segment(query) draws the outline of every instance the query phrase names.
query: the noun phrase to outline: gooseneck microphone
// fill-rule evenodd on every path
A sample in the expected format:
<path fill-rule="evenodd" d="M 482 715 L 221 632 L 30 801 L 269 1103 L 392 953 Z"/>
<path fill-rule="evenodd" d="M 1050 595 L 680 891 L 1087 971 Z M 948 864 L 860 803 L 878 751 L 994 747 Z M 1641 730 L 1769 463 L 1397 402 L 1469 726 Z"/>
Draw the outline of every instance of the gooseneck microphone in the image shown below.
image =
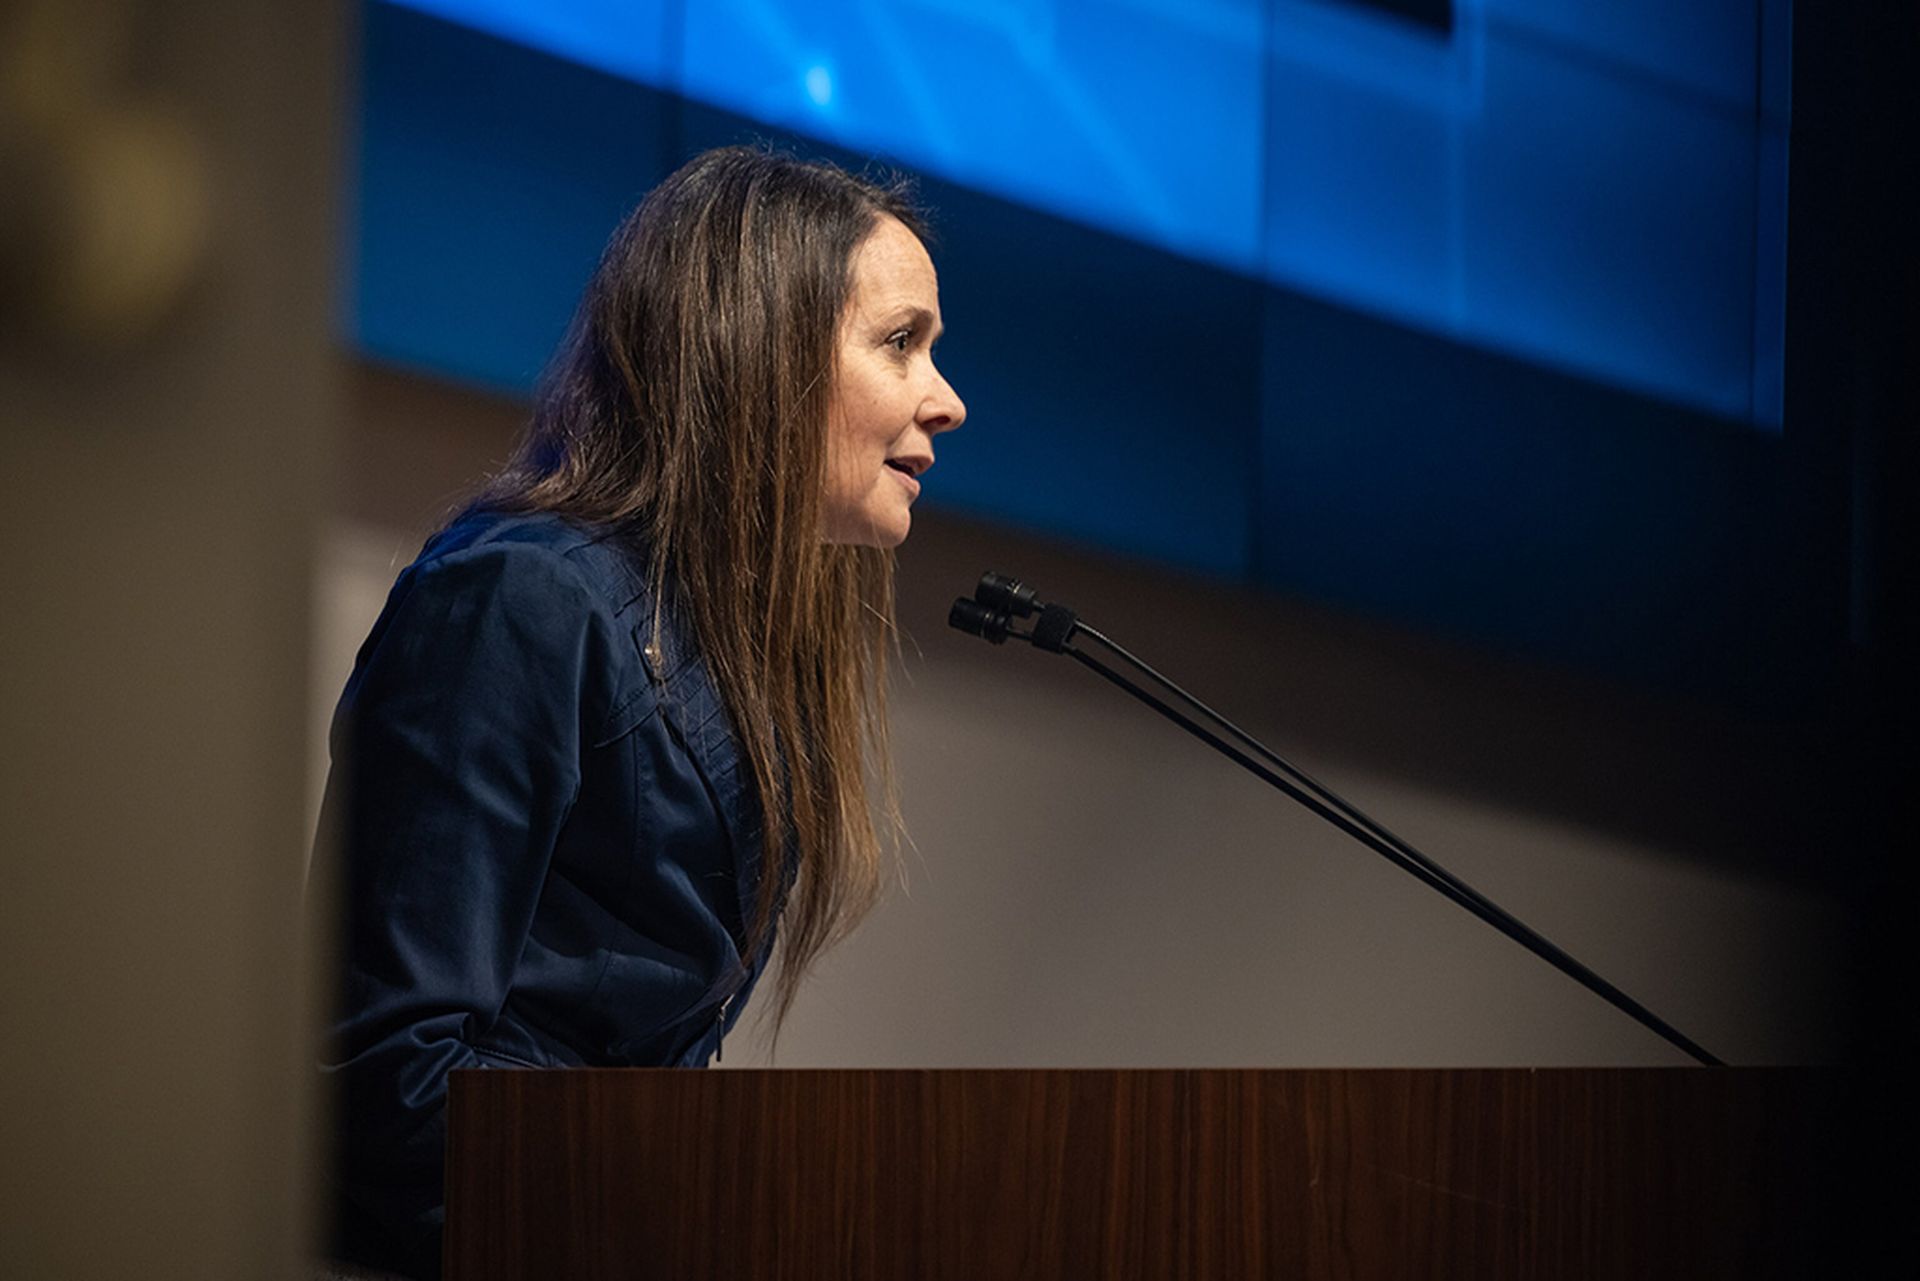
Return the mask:
<path fill-rule="evenodd" d="M 1034 591 L 1009 576 L 990 572 L 982 576 L 973 596 L 957 598 L 949 613 L 950 626 L 998 645 L 1014 638 L 1046 651 L 1066 654 L 1147 705 L 1325 820 L 1537 955 L 1702 1064 L 1723 1067 L 1722 1061 L 1410 844 L 1242 730 L 1137 657 L 1081 620 L 1066 606 L 1041 602 Z M 1151 690 L 1073 642 L 1083 639 L 1095 644 L 1147 680 Z"/>

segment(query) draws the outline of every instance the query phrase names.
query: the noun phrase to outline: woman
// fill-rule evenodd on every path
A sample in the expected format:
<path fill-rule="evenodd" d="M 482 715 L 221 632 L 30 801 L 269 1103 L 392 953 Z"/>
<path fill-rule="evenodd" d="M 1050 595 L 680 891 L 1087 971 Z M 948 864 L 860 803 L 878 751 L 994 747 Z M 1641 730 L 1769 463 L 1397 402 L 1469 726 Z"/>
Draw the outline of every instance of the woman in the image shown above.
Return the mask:
<path fill-rule="evenodd" d="M 931 359 L 941 326 L 935 274 L 903 191 L 763 151 L 729 148 L 700 155 L 657 188 L 614 234 L 545 382 L 525 441 L 512 462 L 401 576 L 359 656 L 336 717 L 326 814 L 346 904 L 341 1006 L 325 1057 L 340 1105 L 336 1254 L 367 1266 L 437 1272 L 446 1073 L 471 1066 L 704 1065 L 718 1050 L 780 939 L 776 1024 L 811 962 L 874 902 L 882 861 L 867 786 L 890 798 L 883 700 L 893 563 L 937 435 L 960 425 L 966 411 Z"/>

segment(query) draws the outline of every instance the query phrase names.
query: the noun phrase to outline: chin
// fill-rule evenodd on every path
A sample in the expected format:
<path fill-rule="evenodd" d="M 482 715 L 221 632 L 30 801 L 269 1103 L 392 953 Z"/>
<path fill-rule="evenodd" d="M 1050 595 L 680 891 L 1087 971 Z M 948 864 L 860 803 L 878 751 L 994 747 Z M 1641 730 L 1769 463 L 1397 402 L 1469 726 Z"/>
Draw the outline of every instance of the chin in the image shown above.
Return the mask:
<path fill-rule="evenodd" d="M 881 549 L 891 549 L 900 546 L 906 539 L 910 531 L 910 518 L 904 515 L 896 520 L 883 523 L 876 523 L 867 530 L 865 536 L 858 540 L 860 544 Z"/>
<path fill-rule="evenodd" d="M 896 548 L 905 541 L 910 531 L 911 517 L 909 513 L 902 511 L 882 516 L 865 515 L 834 522 L 830 526 L 825 542 L 836 545 L 864 546 L 882 549 Z"/>

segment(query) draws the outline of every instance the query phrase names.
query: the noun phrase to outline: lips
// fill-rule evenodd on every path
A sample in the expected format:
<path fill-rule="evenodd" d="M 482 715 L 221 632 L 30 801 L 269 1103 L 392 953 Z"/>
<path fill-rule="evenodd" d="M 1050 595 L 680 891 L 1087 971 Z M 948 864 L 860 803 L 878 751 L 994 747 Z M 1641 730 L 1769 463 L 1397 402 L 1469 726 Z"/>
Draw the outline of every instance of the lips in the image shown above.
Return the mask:
<path fill-rule="evenodd" d="M 930 460 L 925 461 L 908 458 L 886 459 L 886 467 L 893 472 L 907 492 L 910 500 L 918 494 L 921 487 L 916 475 L 916 471 L 924 471 L 930 464 Z"/>

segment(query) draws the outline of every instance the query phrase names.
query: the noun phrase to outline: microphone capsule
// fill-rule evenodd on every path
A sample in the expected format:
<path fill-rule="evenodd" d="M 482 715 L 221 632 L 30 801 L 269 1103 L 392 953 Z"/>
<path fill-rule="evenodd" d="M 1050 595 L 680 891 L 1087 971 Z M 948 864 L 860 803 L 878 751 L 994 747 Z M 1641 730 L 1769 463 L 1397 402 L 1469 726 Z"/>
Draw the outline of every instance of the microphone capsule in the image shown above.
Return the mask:
<path fill-rule="evenodd" d="M 962 597 L 955 600 L 949 614 L 949 625 L 956 629 L 985 639 L 994 644 L 1003 644 L 1007 638 L 1010 619 L 1006 613 L 994 610 L 973 599 Z"/>
<path fill-rule="evenodd" d="M 1012 617 L 1027 617 L 1043 606 L 1037 601 L 1034 591 L 1010 576 L 990 571 L 982 575 L 974 596 L 979 602 L 991 609 L 1000 611 Z"/>

